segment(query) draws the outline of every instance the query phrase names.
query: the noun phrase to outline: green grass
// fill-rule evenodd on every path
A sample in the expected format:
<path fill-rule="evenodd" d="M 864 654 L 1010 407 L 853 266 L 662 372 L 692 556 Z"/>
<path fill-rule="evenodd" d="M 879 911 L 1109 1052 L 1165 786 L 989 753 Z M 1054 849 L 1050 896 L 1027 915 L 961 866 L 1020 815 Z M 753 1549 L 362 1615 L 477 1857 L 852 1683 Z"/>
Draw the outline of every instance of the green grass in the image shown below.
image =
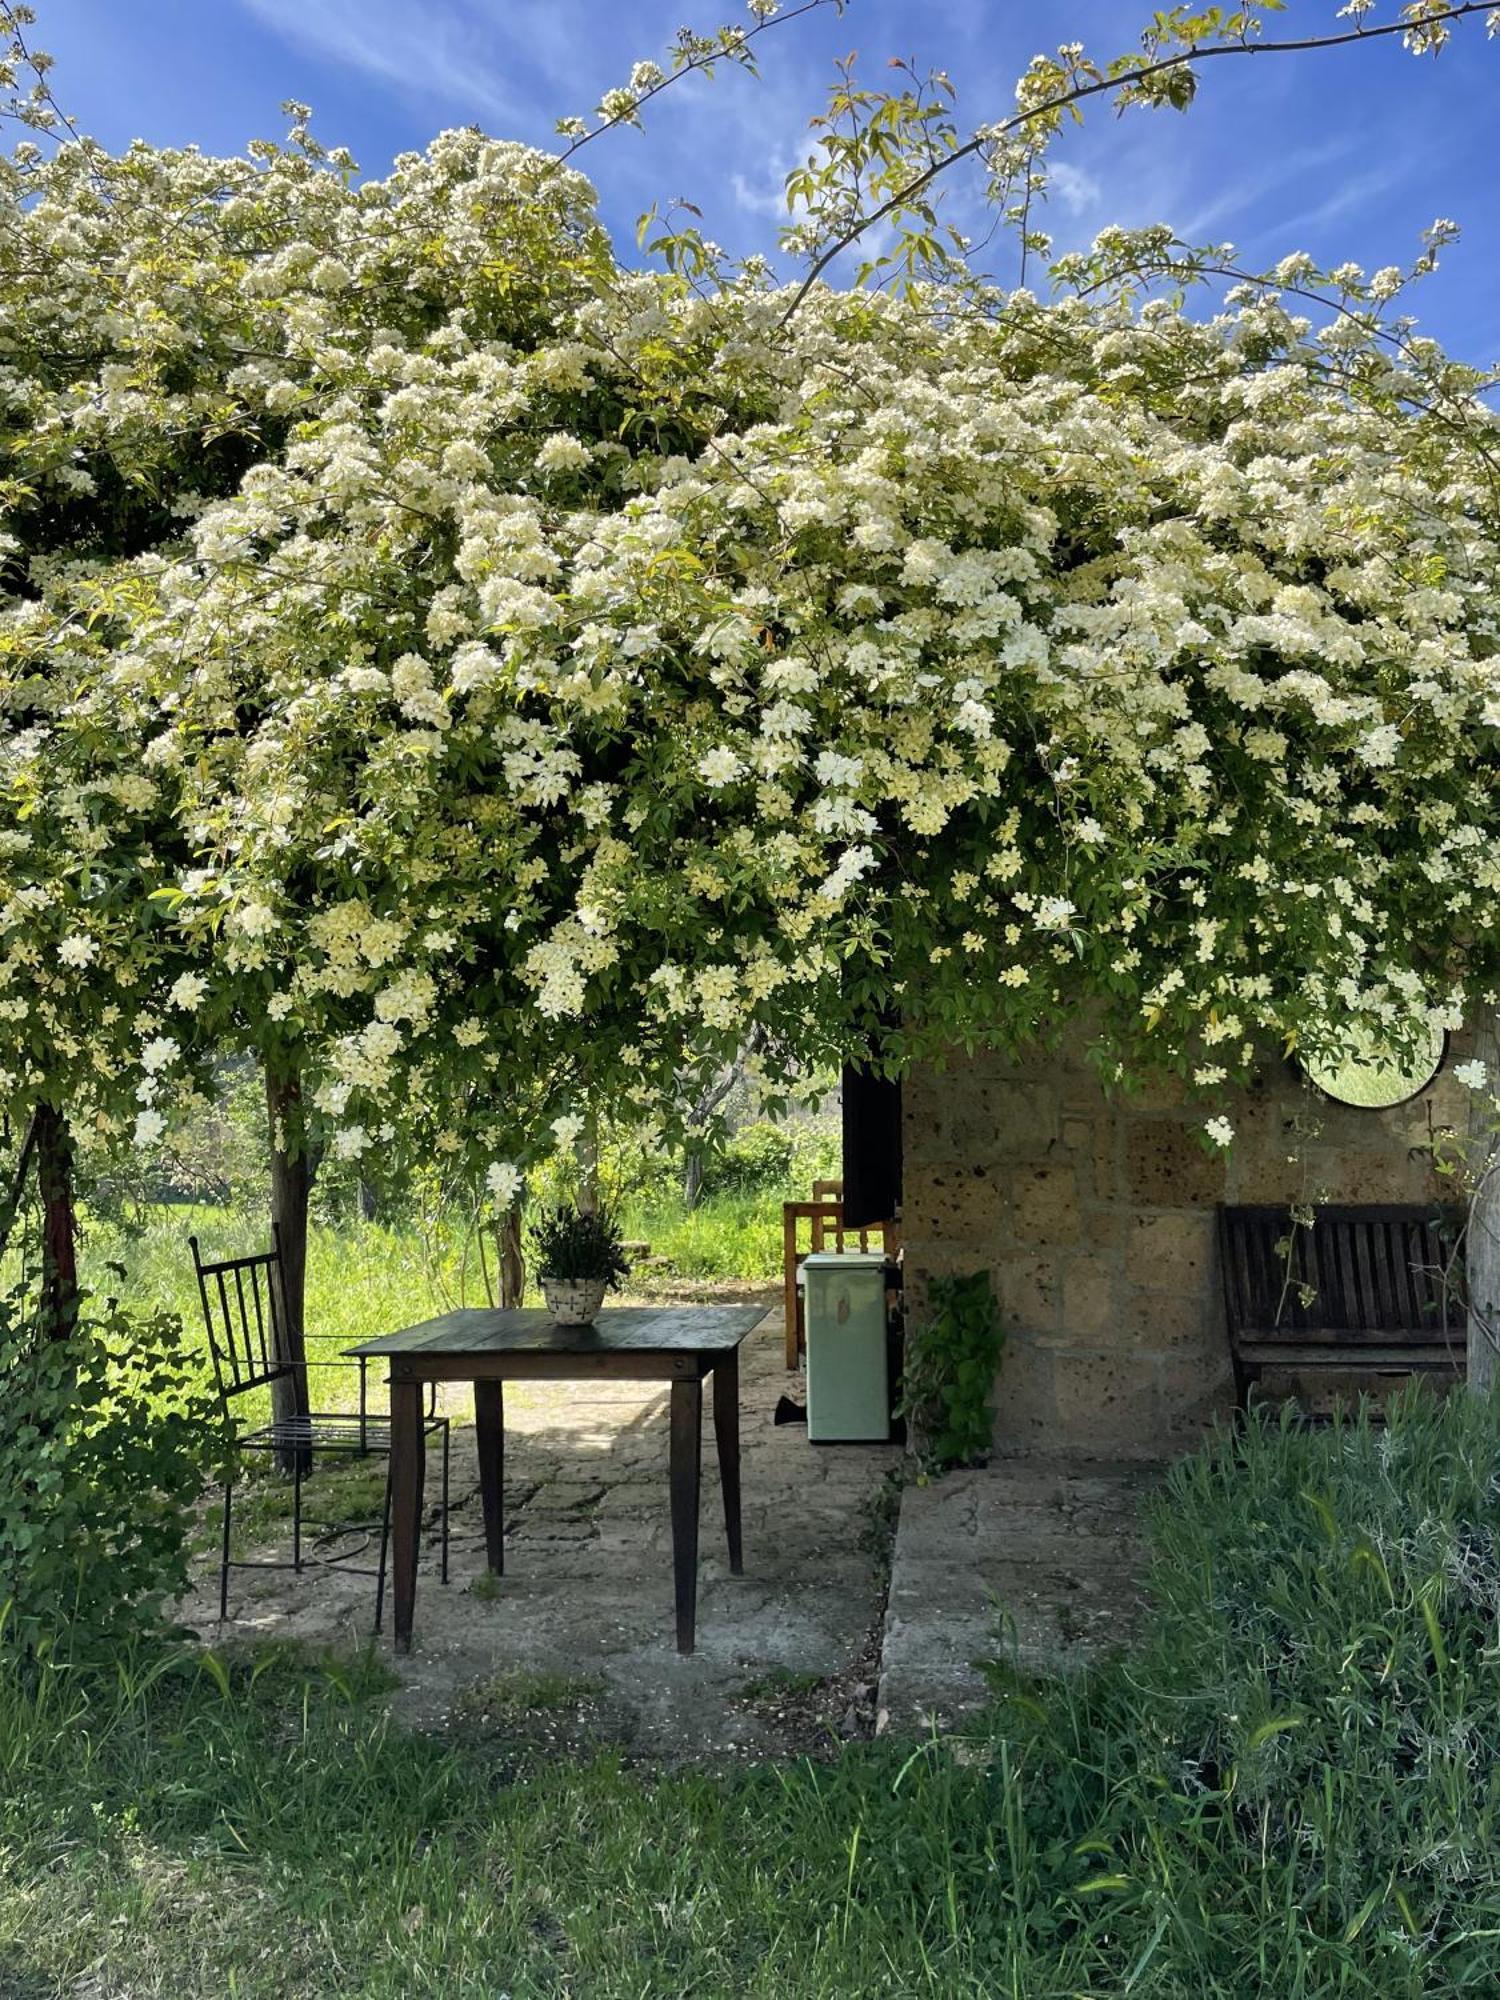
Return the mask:
<path fill-rule="evenodd" d="M 517 1725 L 540 1712 L 573 1710 L 596 1701 L 606 1692 L 606 1683 L 596 1677 L 566 1675 L 552 1672 L 511 1669 L 499 1672 L 465 1690 L 456 1706 L 459 1722 L 480 1722 L 491 1725 Z"/>
<path fill-rule="evenodd" d="M 313 1372 L 312 1391 L 317 1408 L 354 1409 L 359 1402 L 355 1365 L 339 1361 L 343 1348 L 459 1306 L 485 1303 L 487 1294 L 477 1249 L 456 1240 L 360 1222 L 339 1226 L 316 1224 L 309 1231 L 306 1313 L 310 1358 L 336 1364 Z M 156 1210 L 145 1228 L 132 1234 L 100 1223 L 86 1225 L 81 1262 L 84 1284 L 101 1293 L 119 1293 L 141 1308 L 161 1305 L 179 1314 L 195 1340 L 204 1322 L 187 1239 L 196 1232 L 205 1258 L 212 1260 L 265 1248 L 270 1238 L 265 1219 L 215 1207 L 180 1206 Z M 622 1221 L 627 1239 L 649 1242 L 652 1256 L 626 1288 L 633 1294 L 661 1294 L 677 1281 L 766 1280 L 779 1276 L 781 1192 L 723 1195 L 690 1212 L 675 1195 L 628 1209 Z M 265 1419 L 265 1398 L 245 1398 L 240 1414 L 247 1424 Z"/>
<path fill-rule="evenodd" d="M 569 1761 L 527 1740 L 532 1708 L 576 1693 L 508 1684 L 481 1729 L 443 1739 L 405 1735 L 388 1720 L 381 1672 L 368 1660 L 321 1662 L 264 1651 L 205 1665 L 143 1650 L 99 1672 L 0 1673 L 0 1992 L 9 2000 L 75 1995 L 496 1999 L 677 2000 L 677 1996 L 934 1996 L 934 2000 L 1253 2000 L 1412 2000 L 1492 1993 L 1500 1928 L 1500 1413 L 1461 1395 L 1443 1405 L 1412 1393 L 1384 1429 L 1362 1418 L 1313 1432 L 1263 1419 L 1176 1467 L 1152 1513 L 1154 1623 L 1135 1653 L 1073 1681 L 1030 1681 L 996 1658 L 996 1710 L 966 1742 L 854 1745 L 828 1765 L 644 1772 L 607 1755 Z"/>
<path fill-rule="evenodd" d="M 627 1205 L 621 1221 L 626 1239 L 649 1242 L 653 1258 L 648 1272 L 654 1284 L 673 1274 L 696 1279 L 777 1279 L 781 1275 L 783 1199 L 794 1199 L 792 1192 L 771 1191 L 751 1195 L 727 1194 L 705 1199 L 698 1208 L 689 1211 L 677 1196 Z"/>

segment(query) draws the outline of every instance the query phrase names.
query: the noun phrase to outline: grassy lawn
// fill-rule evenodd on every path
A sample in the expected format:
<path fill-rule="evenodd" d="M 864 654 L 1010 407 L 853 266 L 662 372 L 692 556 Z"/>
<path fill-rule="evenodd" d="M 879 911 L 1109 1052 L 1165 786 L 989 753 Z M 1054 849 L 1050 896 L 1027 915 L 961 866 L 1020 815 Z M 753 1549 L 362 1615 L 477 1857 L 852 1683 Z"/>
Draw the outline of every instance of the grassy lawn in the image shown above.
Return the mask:
<path fill-rule="evenodd" d="M 445 1235 L 429 1238 L 409 1225 L 396 1229 L 364 1222 L 343 1225 L 313 1224 L 309 1234 L 307 1314 L 310 1331 L 357 1340 L 456 1305 L 485 1303 L 484 1273 L 477 1250 Z M 620 1217 L 626 1240 L 648 1243 L 651 1254 L 631 1280 L 632 1292 L 668 1289 L 675 1278 L 770 1281 L 780 1276 L 782 1193 L 773 1192 L 713 1196 L 691 1211 L 670 1194 L 629 1206 Z M 192 1327 L 202 1322 L 188 1239 L 196 1233 L 206 1259 L 245 1254 L 269 1246 L 268 1221 L 225 1208 L 183 1205 L 154 1210 L 144 1229 L 130 1233 L 102 1224 L 87 1229 L 83 1253 L 84 1280 L 101 1290 L 124 1290 L 134 1303 L 169 1305 Z"/>
<path fill-rule="evenodd" d="M 445 1236 L 427 1237 L 415 1228 L 362 1223 L 313 1225 L 309 1233 L 307 1304 L 310 1357 L 336 1360 L 343 1348 L 461 1305 L 486 1303 L 484 1275 L 476 1248 Z M 782 1192 L 775 1190 L 753 1194 L 718 1194 L 691 1211 L 669 1193 L 627 1208 L 621 1219 L 626 1239 L 650 1244 L 650 1255 L 628 1282 L 627 1296 L 662 1296 L 684 1283 L 772 1281 L 780 1276 Z M 207 1260 L 250 1253 L 269 1244 L 267 1220 L 225 1208 L 182 1205 L 155 1210 L 145 1228 L 129 1232 L 99 1223 L 86 1227 L 82 1256 L 82 1280 L 99 1293 L 121 1293 L 141 1309 L 159 1305 L 178 1313 L 192 1340 L 202 1340 L 202 1314 L 188 1240 L 195 1233 Z M 357 1377 L 352 1366 L 321 1370 L 312 1379 L 320 1408 L 356 1408 Z M 239 1411 L 246 1423 L 261 1420 L 260 1405 L 252 1395 Z"/>
<path fill-rule="evenodd" d="M 0 1677 L 0 1992 L 9 2000 L 62 1996 L 383 1996 L 574 1996 L 586 2000 L 696 1996 L 1157 1996 L 1157 2000 L 1463 1995 L 1493 1992 L 1500 1908 L 1500 1422 L 1462 1395 L 1444 1405 L 1412 1394 L 1384 1428 L 1361 1421 L 1313 1431 L 1267 1419 L 1178 1465 L 1152 1512 L 1154 1624 L 1136 1652 L 1072 1682 L 1022 1681 L 996 1652 L 994 1713 L 961 1742 L 853 1745 L 830 1764 L 665 1772 L 539 1752 L 533 1712 L 580 1696 L 575 1684 L 513 1679 L 478 1698 L 446 1739 L 401 1734 L 388 1719 L 378 1665 L 259 1652 L 205 1664 L 144 1649 L 90 1675 L 58 1667 Z"/>

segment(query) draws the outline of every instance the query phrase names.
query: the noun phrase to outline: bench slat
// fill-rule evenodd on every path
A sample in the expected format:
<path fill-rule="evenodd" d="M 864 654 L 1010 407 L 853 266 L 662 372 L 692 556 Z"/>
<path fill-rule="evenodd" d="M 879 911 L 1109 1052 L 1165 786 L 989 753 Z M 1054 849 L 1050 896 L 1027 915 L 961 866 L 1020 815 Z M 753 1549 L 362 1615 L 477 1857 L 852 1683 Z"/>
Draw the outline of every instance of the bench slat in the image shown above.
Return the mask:
<path fill-rule="evenodd" d="M 1374 1345 L 1404 1345 L 1417 1349 L 1450 1347 L 1458 1343 L 1455 1329 L 1435 1322 L 1419 1328 L 1396 1329 L 1377 1327 L 1323 1327 L 1313 1332 L 1281 1326 L 1251 1326 L 1240 1329 L 1238 1343 L 1242 1349 L 1252 1343 L 1288 1348 L 1320 1343 L 1357 1349 Z"/>
<path fill-rule="evenodd" d="M 1265 1366 L 1461 1369 L 1464 1346 L 1463 1310 L 1445 1291 L 1443 1268 L 1463 1211 L 1435 1204 L 1330 1205 L 1316 1209 L 1311 1227 L 1293 1225 L 1289 1209 L 1277 1206 L 1222 1206 L 1218 1212 L 1221 1271 L 1230 1344 L 1242 1390 L 1247 1372 Z M 1313 1294 L 1305 1305 L 1300 1294 L 1304 1283 Z"/>
<path fill-rule="evenodd" d="M 1462 1372 L 1463 1354 L 1450 1345 L 1414 1347 L 1408 1344 L 1328 1345 L 1313 1343 L 1265 1343 L 1242 1340 L 1239 1349 L 1241 1360 L 1254 1366 L 1271 1366 L 1292 1370 L 1301 1367 L 1329 1367 L 1355 1372 L 1370 1369 L 1398 1368 L 1412 1371 L 1445 1370 Z"/>

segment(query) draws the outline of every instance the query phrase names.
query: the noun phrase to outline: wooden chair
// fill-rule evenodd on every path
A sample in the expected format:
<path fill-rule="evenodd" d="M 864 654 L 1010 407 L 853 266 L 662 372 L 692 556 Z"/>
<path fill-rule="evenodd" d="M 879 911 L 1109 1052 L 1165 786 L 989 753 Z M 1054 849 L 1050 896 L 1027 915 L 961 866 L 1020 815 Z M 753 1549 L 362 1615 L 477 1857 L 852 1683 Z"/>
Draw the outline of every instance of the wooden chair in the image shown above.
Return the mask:
<path fill-rule="evenodd" d="M 869 1251 L 872 1237 L 887 1257 L 894 1260 L 899 1243 L 898 1225 L 893 1221 L 875 1223 L 847 1233 L 843 1223 L 842 1180 L 826 1180 L 813 1183 L 813 1200 L 783 1204 L 783 1272 L 785 1327 L 785 1362 L 788 1370 L 796 1370 L 805 1345 L 803 1293 L 797 1282 L 797 1268 L 803 1256 L 831 1249 L 840 1253 L 846 1248 L 846 1235 L 853 1236 L 858 1250 Z"/>
<path fill-rule="evenodd" d="M 1230 1351 L 1239 1408 L 1267 1368 L 1462 1375 L 1465 1365 L 1465 1309 L 1451 1295 L 1446 1279 L 1463 1212 L 1435 1204 L 1327 1206 L 1316 1209 L 1311 1227 L 1295 1225 L 1287 1207 L 1221 1207 L 1218 1212 L 1219 1244 Z"/>
<path fill-rule="evenodd" d="M 316 1453 L 385 1457 L 390 1455 L 390 1419 L 368 1414 L 366 1359 L 359 1360 L 359 1412 L 312 1412 L 307 1383 L 308 1370 L 348 1366 L 344 1359 L 295 1363 L 286 1352 L 287 1308 L 279 1232 L 273 1228 L 273 1249 L 248 1256 L 205 1263 L 196 1236 L 189 1237 L 221 1406 L 236 1451 L 270 1453 L 294 1459 L 292 1562 L 230 1560 L 233 1470 L 225 1476 L 221 1548 L 220 1619 L 228 1616 L 228 1581 L 230 1568 L 302 1569 L 311 1563 L 377 1577 L 375 1631 L 381 1628 L 389 1538 L 390 1484 L 387 1476 L 378 1567 L 374 1571 L 334 1557 L 304 1557 L 302 1546 L 302 1490 L 305 1470 Z M 239 1397 L 287 1378 L 297 1382 L 300 1414 L 236 1432 L 233 1407 Z M 435 1387 L 423 1425 L 427 1436 L 440 1439 L 442 1455 L 441 1576 L 448 1582 L 450 1420 L 435 1413 Z"/>

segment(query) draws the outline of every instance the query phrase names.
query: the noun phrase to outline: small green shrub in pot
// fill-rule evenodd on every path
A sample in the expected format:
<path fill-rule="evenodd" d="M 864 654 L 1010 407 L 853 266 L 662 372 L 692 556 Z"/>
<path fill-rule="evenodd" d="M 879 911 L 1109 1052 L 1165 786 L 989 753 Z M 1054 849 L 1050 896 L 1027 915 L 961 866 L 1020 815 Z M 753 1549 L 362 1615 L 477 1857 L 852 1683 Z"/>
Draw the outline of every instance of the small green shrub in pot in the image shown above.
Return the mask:
<path fill-rule="evenodd" d="M 900 1413 L 908 1420 L 911 1447 L 926 1467 L 939 1472 L 986 1458 L 992 1442 L 993 1415 L 990 1398 L 1004 1346 L 1005 1331 L 987 1270 L 964 1276 L 935 1277 L 929 1282 L 930 1316 L 909 1333 L 905 1355 Z"/>
<path fill-rule="evenodd" d="M 597 1316 L 607 1292 L 616 1288 L 631 1268 L 623 1250 L 621 1234 L 613 1213 L 603 1206 L 589 1213 L 567 1201 L 540 1210 L 529 1234 L 540 1286 L 549 1309 L 559 1324 L 590 1324 Z"/>
<path fill-rule="evenodd" d="M 173 1313 L 131 1313 L 114 1301 L 85 1300 L 77 1327 L 67 1340 L 52 1339 L 39 1327 L 35 1296 L 18 1289 L 0 1296 L 0 1654 L 81 1659 L 105 1655 L 124 1638 L 159 1623 L 164 1606 L 186 1588 L 194 1505 L 205 1483 L 221 1471 L 226 1445 L 218 1405 Z"/>

